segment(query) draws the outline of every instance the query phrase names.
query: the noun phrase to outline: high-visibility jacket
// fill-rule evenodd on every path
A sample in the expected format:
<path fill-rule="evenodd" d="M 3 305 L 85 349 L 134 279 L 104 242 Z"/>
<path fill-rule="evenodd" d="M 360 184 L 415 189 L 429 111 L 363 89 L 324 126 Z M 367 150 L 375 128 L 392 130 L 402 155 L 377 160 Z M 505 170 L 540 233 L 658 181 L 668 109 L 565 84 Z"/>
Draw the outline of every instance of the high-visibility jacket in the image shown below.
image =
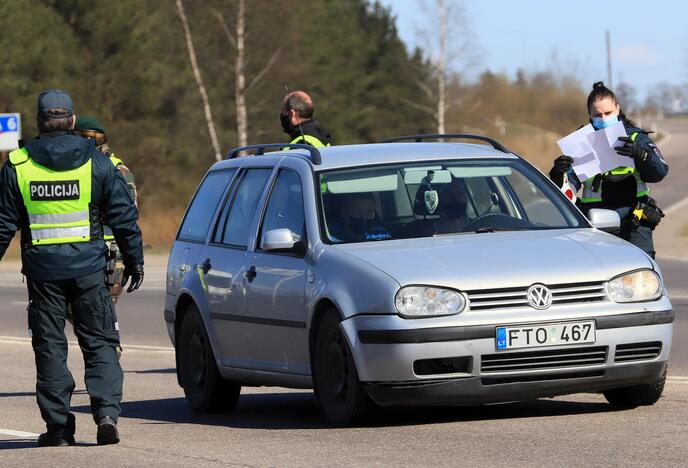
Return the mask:
<path fill-rule="evenodd" d="M 314 136 L 306 134 L 298 136 L 289 143 L 292 144 L 306 144 L 310 145 L 314 147 L 321 147 L 330 146 L 330 143 L 324 144 L 321 140 Z"/>
<path fill-rule="evenodd" d="M 114 153 L 110 153 L 109 158 L 110 160 L 114 165 L 116 167 L 120 165 L 124 164 L 122 160 L 117 157 Z"/>
<path fill-rule="evenodd" d="M 636 185 L 636 198 L 641 198 L 649 195 L 650 190 L 648 185 L 642 180 L 640 174 L 635 168 L 621 166 L 603 174 L 602 177 L 614 177 L 621 178 L 632 175 L 635 179 Z M 583 188 L 581 199 L 581 203 L 592 203 L 603 201 L 602 192 L 602 183 L 595 184 L 595 177 L 591 177 L 582 182 Z M 638 135 L 638 132 L 630 134 L 631 140 L 635 140 Z"/>
<path fill-rule="evenodd" d="M 103 237 L 105 241 L 112 241 L 115 239 L 111 229 L 107 226 L 103 226 Z M 117 157 L 114 153 L 110 153 L 109 159 L 113 164 L 116 168 L 117 167 L 122 164 L 124 164 L 122 160 Z"/>
<path fill-rule="evenodd" d="M 18 185 L 28 214 L 31 239 L 32 245 L 44 245 L 89 242 L 91 238 L 91 228 L 89 206 L 91 199 L 92 177 L 92 162 L 90 158 L 78 168 L 62 171 L 56 171 L 43 166 L 33 161 L 25 147 L 10 152 L 9 159 L 16 171 Z"/>

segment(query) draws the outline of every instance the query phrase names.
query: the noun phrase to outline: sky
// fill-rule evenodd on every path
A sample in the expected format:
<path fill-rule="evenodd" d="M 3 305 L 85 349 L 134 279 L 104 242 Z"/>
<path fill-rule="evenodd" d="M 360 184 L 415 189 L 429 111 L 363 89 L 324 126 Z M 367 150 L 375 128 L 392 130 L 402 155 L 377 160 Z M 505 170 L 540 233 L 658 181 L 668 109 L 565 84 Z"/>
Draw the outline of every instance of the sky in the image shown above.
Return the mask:
<path fill-rule="evenodd" d="M 585 90 L 594 82 L 600 80 L 607 82 L 607 57 L 604 32 L 609 29 L 612 48 L 612 84 L 624 81 L 637 89 L 639 98 L 643 99 L 657 82 L 666 82 L 679 85 L 688 82 L 688 0 L 656 0 L 652 1 L 624 0 L 465 0 L 459 2 L 464 8 L 468 24 L 474 38 L 478 60 L 477 64 L 469 69 L 467 75 L 474 78 L 480 72 L 487 69 L 513 76 L 518 68 L 532 71 L 545 68 L 554 50 L 561 66 L 576 68 Z M 410 48 L 421 45 L 418 32 L 429 19 L 419 5 L 434 6 L 434 0 L 381 0 L 382 4 L 390 6 L 396 16 L 400 36 Z"/>

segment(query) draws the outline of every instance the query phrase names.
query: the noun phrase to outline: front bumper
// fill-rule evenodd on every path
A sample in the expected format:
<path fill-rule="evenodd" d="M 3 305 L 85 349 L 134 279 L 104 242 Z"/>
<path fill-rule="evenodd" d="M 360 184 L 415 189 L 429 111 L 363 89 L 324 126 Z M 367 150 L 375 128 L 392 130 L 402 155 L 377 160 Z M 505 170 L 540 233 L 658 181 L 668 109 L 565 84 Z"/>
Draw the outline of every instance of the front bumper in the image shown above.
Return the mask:
<path fill-rule="evenodd" d="M 458 325 L 447 318 L 431 327 L 429 321 L 403 319 L 397 316 L 356 316 L 342 322 L 342 326 L 354 356 L 359 377 L 374 400 L 382 405 L 413 404 L 476 404 L 519 400 L 582 392 L 595 391 L 652 382 L 660 375 L 668 359 L 672 338 L 674 314 L 672 310 L 642 310 L 634 313 L 600 315 L 591 317 L 578 314 L 553 318 L 528 317 L 527 323 L 582 320 L 592 319 L 596 321 L 596 343 L 527 349 L 538 352 L 544 350 L 587 352 L 591 347 L 604 355 L 594 363 L 556 364 L 546 368 L 495 371 L 482 369 L 482 358 L 497 353 L 504 356 L 525 350 L 495 351 L 495 328 L 506 323 Z M 435 360 L 444 358 L 464 358 L 471 364 L 458 372 L 429 375 L 417 375 L 413 363 L 422 360 Z M 661 343 L 657 354 L 648 359 L 641 358 L 624 361 L 616 359 L 617 346 L 648 342 Z"/>
<path fill-rule="evenodd" d="M 367 384 L 365 388 L 370 396 L 377 404 L 385 406 L 418 405 L 436 405 L 440 406 L 463 405 L 473 405 L 524 400 L 587 392 L 597 392 L 609 389 L 642 384 L 650 384 L 658 381 L 666 366 L 666 362 L 649 362 L 614 366 L 598 371 L 576 372 L 565 372 L 543 376 L 542 380 L 523 382 L 490 384 L 489 378 L 473 377 L 452 379 L 414 384 Z"/>

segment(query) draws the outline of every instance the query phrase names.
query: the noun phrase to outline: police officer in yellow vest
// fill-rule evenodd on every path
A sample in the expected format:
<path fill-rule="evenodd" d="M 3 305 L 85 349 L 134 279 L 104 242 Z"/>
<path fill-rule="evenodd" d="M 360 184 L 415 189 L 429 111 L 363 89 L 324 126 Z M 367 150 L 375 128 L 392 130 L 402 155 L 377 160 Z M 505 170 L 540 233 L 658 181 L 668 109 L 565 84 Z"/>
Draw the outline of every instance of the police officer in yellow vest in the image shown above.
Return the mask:
<path fill-rule="evenodd" d="M 614 93 L 601 82 L 596 82 L 586 102 L 591 125 L 597 130 L 605 128 L 619 121 L 623 122 L 628 136 L 619 138 L 624 145 L 617 147 L 617 153 L 633 161 L 635 167 L 621 166 L 603 174 L 599 174 L 581 182 L 572 169 L 573 158 L 563 155 L 556 158 L 550 173 L 551 180 L 562 187 L 564 173 L 577 190 L 581 188 L 580 207 L 585 214 L 592 208 L 614 209 L 618 212 L 622 221 L 622 228 L 617 234 L 632 243 L 654 258 L 655 252 L 651 233 L 664 215 L 653 199 L 649 197 L 650 190 L 647 184 L 661 181 L 668 174 L 668 166 L 664 160 L 661 153 L 646 131 L 639 128 L 625 116 Z"/>
<path fill-rule="evenodd" d="M 0 172 L 0 259 L 17 230 L 21 230 L 22 273 L 26 276 L 29 297 L 28 322 L 35 356 L 37 380 L 36 391 L 37 402 L 48 429 L 38 439 L 38 446 L 75 445 L 75 417 L 68 411 L 75 383 L 67 366 L 67 340 L 64 333 L 66 311 L 71 307 L 76 333 L 85 363 L 85 382 L 97 431 L 97 443 L 111 444 L 119 442 L 117 423 L 122 395 L 123 374 L 115 351 L 119 343 L 119 327 L 105 279 L 106 248 L 103 239 L 102 219 L 111 227 L 124 256 L 125 268 L 125 283 L 131 279 L 128 292 L 138 289 L 143 279 L 143 257 L 141 235 L 137 222 L 137 211 L 124 180 L 109 160 L 95 148 L 94 142 L 73 134 L 75 119 L 71 97 L 65 91 L 50 89 L 38 96 L 37 123 L 40 134 L 37 138 L 21 142 L 18 150 L 13 151 Z"/>
<path fill-rule="evenodd" d="M 109 137 L 105 128 L 95 117 L 89 116 L 78 116 L 76 120 L 75 129 L 82 137 L 88 138 L 93 140 L 98 150 L 110 159 L 125 180 L 135 204 L 137 203 L 137 193 L 134 175 L 131 171 L 117 155 L 113 152 L 108 144 Z M 108 260 L 106 269 L 108 282 L 115 305 L 122 291 L 120 283 L 123 275 L 123 259 L 109 227 L 105 225 L 104 230 L 104 239 L 108 248 Z"/>
<path fill-rule="evenodd" d="M 310 96 L 303 91 L 295 91 L 286 95 L 283 99 L 280 114 L 280 121 L 284 132 L 288 134 L 291 139 L 290 143 L 295 144 L 305 144 L 317 147 L 330 146 L 332 142 L 332 136 L 322 126 L 318 120 L 313 118 L 314 110 L 313 102 Z"/>

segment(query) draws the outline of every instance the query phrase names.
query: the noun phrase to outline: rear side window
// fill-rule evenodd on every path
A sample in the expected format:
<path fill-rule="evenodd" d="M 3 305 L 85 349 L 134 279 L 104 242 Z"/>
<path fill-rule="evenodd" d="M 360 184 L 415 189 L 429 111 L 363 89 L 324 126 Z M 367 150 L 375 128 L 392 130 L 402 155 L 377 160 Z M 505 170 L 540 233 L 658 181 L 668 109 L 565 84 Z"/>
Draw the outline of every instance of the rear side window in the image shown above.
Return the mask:
<path fill-rule="evenodd" d="M 229 246 L 246 248 L 248 244 L 249 236 L 253 220 L 255 216 L 262 192 L 272 171 L 271 169 L 252 169 L 247 171 L 237 190 L 225 223 L 220 224 L 216 238 L 221 233 L 221 243 Z"/>
<path fill-rule="evenodd" d="M 236 170 L 232 170 L 214 171 L 206 176 L 196 194 L 186 214 L 179 232 L 178 238 L 182 240 L 201 242 L 205 241 L 210 224 L 223 195 L 226 189 L 231 182 Z"/>

